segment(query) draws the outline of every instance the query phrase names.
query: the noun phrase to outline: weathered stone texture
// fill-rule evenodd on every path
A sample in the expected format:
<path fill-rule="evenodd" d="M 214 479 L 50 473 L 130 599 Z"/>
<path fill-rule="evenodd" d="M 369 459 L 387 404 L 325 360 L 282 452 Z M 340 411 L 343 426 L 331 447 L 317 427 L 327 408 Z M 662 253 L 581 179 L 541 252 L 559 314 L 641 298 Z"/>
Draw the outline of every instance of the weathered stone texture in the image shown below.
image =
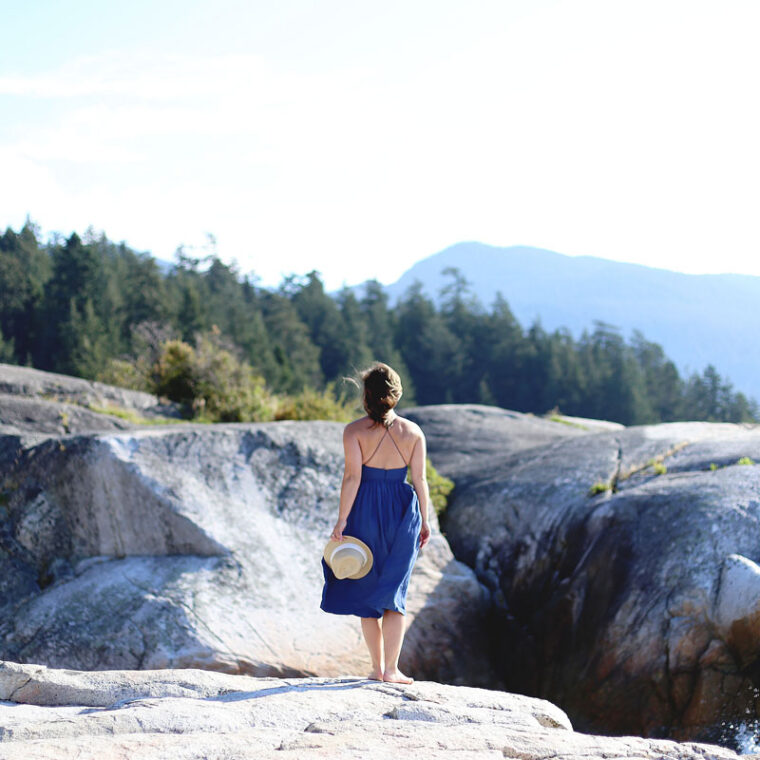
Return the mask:
<path fill-rule="evenodd" d="M 5 760 L 160 760 L 260 760 L 321 758 L 380 758 L 419 757 L 434 760 L 481 760 L 485 758 L 519 758 L 523 760 L 593 760 L 597 758 L 622 758 L 646 760 L 729 760 L 738 756 L 720 747 L 627 737 L 618 739 L 574 733 L 566 715 L 551 703 L 518 695 L 424 682 L 401 686 L 353 678 L 263 679 L 191 670 L 87 673 L 49 670 L 35 666 L 0 664 L 0 707 L 0 756 Z"/>

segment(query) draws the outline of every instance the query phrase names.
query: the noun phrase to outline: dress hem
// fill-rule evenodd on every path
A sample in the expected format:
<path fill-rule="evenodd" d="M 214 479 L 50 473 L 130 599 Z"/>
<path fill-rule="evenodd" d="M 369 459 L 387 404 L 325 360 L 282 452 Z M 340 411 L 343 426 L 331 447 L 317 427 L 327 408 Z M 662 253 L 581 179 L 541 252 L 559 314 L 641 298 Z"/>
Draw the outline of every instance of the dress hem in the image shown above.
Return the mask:
<path fill-rule="evenodd" d="M 369 614 L 365 615 L 352 611 L 339 611 L 327 610 L 322 607 L 319 608 L 327 614 L 342 615 L 346 616 L 350 615 L 362 618 L 373 618 L 378 619 L 382 618 L 385 611 L 397 612 L 405 616 L 407 611 L 393 608 L 384 608 L 382 612 L 372 611 L 375 614 Z"/>

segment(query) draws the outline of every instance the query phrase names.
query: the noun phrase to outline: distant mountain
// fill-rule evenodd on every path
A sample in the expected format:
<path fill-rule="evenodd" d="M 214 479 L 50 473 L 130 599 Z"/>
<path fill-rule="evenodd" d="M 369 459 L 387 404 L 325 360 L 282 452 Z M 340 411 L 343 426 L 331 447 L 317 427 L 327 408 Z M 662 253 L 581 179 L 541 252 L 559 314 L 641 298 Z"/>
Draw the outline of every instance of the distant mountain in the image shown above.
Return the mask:
<path fill-rule="evenodd" d="M 585 256 L 573 257 L 542 249 L 521 246 L 501 248 L 474 242 L 456 244 L 413 265 L 400 279 L 386 288 L 393 303 L 418 279 L 426 293 L 437 300 L 440 289 L 452 280 L 441 273 L 447 266 L 459 268 L 486 307 L 500 291 L 524 328 L 538 318 L 545 329 L 567 327 L 577 338 L 584 329 L 593 329 L 594 319 L 618 326 L 627 338 L 637 328 L 650 340 L 660 343 L 683 374 L 701 370 L 711 362 L 722 376 L 729 379 L 737 389 L 760 400 L 760 333 L 757 323 L 760 312 L 760 277 L 730 274 L 716 275 L 693 275 Z"/>

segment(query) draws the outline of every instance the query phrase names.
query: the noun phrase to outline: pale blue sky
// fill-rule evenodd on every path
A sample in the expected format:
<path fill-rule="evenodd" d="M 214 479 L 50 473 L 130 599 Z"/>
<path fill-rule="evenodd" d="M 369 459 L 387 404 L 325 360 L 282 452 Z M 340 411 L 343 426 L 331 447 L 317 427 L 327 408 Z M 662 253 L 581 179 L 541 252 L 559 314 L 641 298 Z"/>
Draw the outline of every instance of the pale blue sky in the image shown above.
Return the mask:
<path fill-rule="evenodd" d="M 47 231 L 83 231 L 89 224 L 137 248 L 168 259 L 179 244 L 203 247 L 207 232 L 216 236 L 219 254 L 275 285 L 285 273 L 321 270 L 329 287 L 373 277 L 390 283 L 414 261 L 463 239 L 499 245 L 525 244 L 693 272 L 735 271 L 760 275 L 760 187 L 760 118 L 756 104 L 760 7 L 756 0 L 508 0 L 369 2 L 134 1 L 128 4 L 37 0 L 24 4 L 2 0 L 3 40 L 0 53 L 0 227 L 21 225 L 27 213 Z"/>

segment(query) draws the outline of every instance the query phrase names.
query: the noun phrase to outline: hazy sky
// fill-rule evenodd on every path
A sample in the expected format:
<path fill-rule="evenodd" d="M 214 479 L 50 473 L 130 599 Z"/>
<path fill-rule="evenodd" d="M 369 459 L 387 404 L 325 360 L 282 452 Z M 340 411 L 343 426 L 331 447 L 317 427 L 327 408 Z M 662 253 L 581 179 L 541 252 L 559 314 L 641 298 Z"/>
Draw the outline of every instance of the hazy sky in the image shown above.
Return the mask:
<path fill-rule="evenodd" d="M 692 272 L 741 272 L 760 275 L 760 108 L 758 104 L 760 5 L 756 0 L 388 0 L 384 1 L 137 0 L 112 5 L 93 0 L 0 0 L 0 226 L 20 227 L 28 213 L 46 232 L 81 232 L 90 224 L 114 239 L 170 260 L 178 244 L 201 247 L 212 233 L 220 256 L 258 274 L 265 285 L 278 284 L 282 274 L 320 269 L 329 288 L 371 277 L 390 283 L 415 261 L 458 241 L 476 240 L 496 245 L 524 244 Z"/>

